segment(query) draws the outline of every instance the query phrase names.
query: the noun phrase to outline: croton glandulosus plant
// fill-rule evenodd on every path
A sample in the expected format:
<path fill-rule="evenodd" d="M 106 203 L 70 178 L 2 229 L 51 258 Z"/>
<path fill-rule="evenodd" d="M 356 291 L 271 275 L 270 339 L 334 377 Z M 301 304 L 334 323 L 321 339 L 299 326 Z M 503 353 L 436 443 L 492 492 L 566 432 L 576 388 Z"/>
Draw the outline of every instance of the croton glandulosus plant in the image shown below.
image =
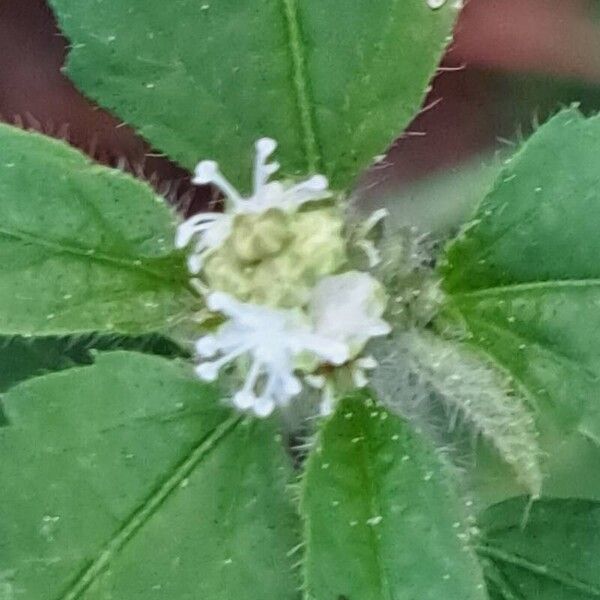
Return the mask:
<path fill-rule="evenodd" d="M 378 158 L 416 115 L 452 30 L 459 3 L 431 0 L 49 0 L 70 47 L 65 71 L 84 93 L 137 129 L 156 149 L 193 172 L 193 185 L 212 185 L 222 201 L 217 211 L 179 215 L 143 181 L 93 162 L 65 143 L 5 125 L 0 127 L 0 368 L 0 600 L 576 600 L 600 598 L 600 121 L 568 108 L 548 121 L 502 165 L 472 218 L 448 240 L 361 209 L 356 178 Z"/>

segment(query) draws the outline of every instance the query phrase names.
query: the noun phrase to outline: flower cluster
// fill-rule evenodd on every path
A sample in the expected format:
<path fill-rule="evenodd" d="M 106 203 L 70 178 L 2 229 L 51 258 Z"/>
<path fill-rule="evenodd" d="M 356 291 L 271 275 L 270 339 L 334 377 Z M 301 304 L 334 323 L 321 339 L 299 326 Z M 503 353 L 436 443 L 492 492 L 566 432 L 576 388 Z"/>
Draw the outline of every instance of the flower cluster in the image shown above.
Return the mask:
<path fill-rule="evenodd" d="M 382 318 L 386 302 L 382 286 L 368 273 L 342 269 L 347 260 L 341 213 L 332 202 L 327 179 L 319 174 L 297 184 L 269 180 L 280 166 L 268 161 L 277 144 L 265 137 L 257 142 L 253 194 L 245 199 L 222 175 L 214 161 L 203 161 L 196 168 L 194 182 L 200 184 L 213 183 L 225 196 L 225 213 L 203 213 L 193 216 L 179 226 L 176 241 L 178 247 L 191 247 L 188 264 L 191 275 L 203 279 L 208 309 L 224 318 L 223 324 L 196 342 L 196 351 L 199 361 L 195 371 L 202 380 L 214 381 L 222 368 L 234 363 L 246 373 L 244 383 L 232 398 L 234 405 L 243 410 L 250 410 L 259 416 L 267 416 L 277 407 L 286 405 L 301 392 L 303 383 L 322 389 L 322 412 L 331 410 L 333 394 L 324 371 L 347 364 L 356 386 L 365 386 L 365 371 L 375 366 L 374 359 L 359 356 L 370 338 L 388 334 L 391 328 Z"/>

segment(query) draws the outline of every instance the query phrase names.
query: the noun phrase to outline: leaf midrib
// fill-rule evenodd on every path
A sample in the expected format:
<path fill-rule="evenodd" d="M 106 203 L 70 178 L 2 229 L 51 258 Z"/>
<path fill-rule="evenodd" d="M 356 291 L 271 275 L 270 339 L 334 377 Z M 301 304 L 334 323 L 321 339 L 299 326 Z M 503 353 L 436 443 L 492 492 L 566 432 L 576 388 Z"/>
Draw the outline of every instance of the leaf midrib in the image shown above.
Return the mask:
<path fill-rule="evenodd" d="M 364 438 L 358 445 L 362 448 L 360 452 L 361 458 L 361 469 L 367 485 L 370 496 L 369 505 L 370 514 L 368 519 L 382 515 L 381 503 L 379 499 L 381 495 L 374 471 L 371 465 L 372 450 L 368 448 L 370 436 L 367 428 L 363 422 L 361 425 L 361 434 Z M 388 577 L 385 567 L 382 560 L 382 552 L 381 543 L 376 533 L 374 526 L 367 525 L 369 532 L 369 536 L 372 541 L 373 553 L 373 557 L 378 570 L 379 578 L 379 586 L 381 594 L 381 600 L 393 600 Z"/>
<path fill-rule="evenodd" d="M 242 422 L 243 418 L 238 415 L 233 415 L 196 444 L 189 454 L 164 478 L 162 482 L 144 501 L 141 505 L 135 508 L 119 530 L 105 543 L 91 563 L 82 570 L 69 585 L 67 589 L 58 596 L 55 600 L 79 600 L 94 582 L 98 580 L 114 557 L 142 530 L 144 526 L 168 499 L 174 491 L 178 489 L 182 481 L 189 476 L 203 459 Z"/>
<path fill-rule="evenodd" d="M 510 552 L 507 552 L 490 544 L 481 545 L 476 548 L 477 552 L 493 560 L 497 560 L 502 562 L 530 572 L 536 575 L 553 581 L 559 584 L 570 587 L 575 590 L 588 594 L 594 597 L 600 597 L 600 587 L 588 583 L 580 580 L 567 573 L 540 563 L 534 562 L 526 558 Z"/>
<path fill-rule="evenodd" d="M 287 25 L 287 42 L 292 62 L 293 84 L 299 113 L 302 137 L 306 159 L 308 172 L 315 172 L 322 169 L 322 158 L 319 148 L 316 131 L 316 125 L 312 107 L 313 103 L 310 92 L 310 86 L 306 71 L 306 59 L 305 46 L 302 36 L 298 13 L 298 0 L 281 0 L 284 14 Z"/>
<path fill-rule="evenodd" d="M 102 263 L 121 269 L 129 270 L 134 272 L 141 273 L 151 278 L 162 282 L 171 284 L 175 283 L 187 288 L 187 284 L 174 277 L 170 277 L 143 264 L 143 258 L 137 259 L 142 264 L 138 264 L 135 260 L 127 260 L 93 248 L 84 249 L 80 247 L 38 237 L 32 234 L 24 232 L 15 232 L 0 228 L 0 236 L 25 244 L 35 245 L 46 249 L 50 249 L 57 254 L 67 254 L 72 256 L 79 260 Z M 170 255 L 166 255 L 160 258 L 166 259 Z"/>
<path fill-rule="evenodd" d="M 573 279 L 537 281 L 514 283 L 464 291 L 449 292 L 453 298 L 475 298 L 506 294 L 514 294 L 548 290 L 552 291 L 556 288 L 591 288 L 600 287 L 600 278 L 592 278 L 588 279 Z"/>
<path fill-rule="evenodd" d="M 534 346 L 547 355 L 554 358 L 559 363 L 565 365 L 579 372 L 591 381 L 597 378 L 596 374 L 588 367 L 582 364 L 581 359 L 574 358 L 548 345 L 545 345 L 539 341 L 525 336 L 511 328 L 505 327 L 486 318 L 481 315 L 477 316 L 461 311 L 462 316 L 469 321 L 475 321 L 490 329 L 498 331 L 530 346 Z M 505 362 L 495 359 L 503 364 Z M 486 350 L 489 355 L 491 353 Z"/>

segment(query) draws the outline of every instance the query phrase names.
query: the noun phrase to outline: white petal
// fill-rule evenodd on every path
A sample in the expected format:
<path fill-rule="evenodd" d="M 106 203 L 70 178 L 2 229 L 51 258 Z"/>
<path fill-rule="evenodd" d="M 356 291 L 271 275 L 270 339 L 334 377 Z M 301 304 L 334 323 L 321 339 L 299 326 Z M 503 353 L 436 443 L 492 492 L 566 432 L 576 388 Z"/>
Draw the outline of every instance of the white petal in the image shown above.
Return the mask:
<path fill-rule="evenodd" d="M 213 183 L 219 172 L 218 164 L 214 161 L 206 160 L 198 164 L 195 169 L 195 176 L 192 180 L 194 184 L 208 184 Z"/>
<path fill-rule="evenodd" d="M 207 335 L 196 341 L 195 348 L 198 355 L 205 358 L 213 356 L 218 352 L 219 348 L 218 342 L 216 337 L 212 335 Z"/>
<path fill-rule="evenodd" d="M 318 335 L 361 349 L 369 338 L 389 333 L 390 327 L 381 317 L 385 308 L 385 298 L 381 285 L 370 274 L 354 271 L 323 278 L 313 290 L 309 309 Z"/>
<path fill-rule="evenodd" d="M 214 362 L 204 362 L 197 366 L 195 370 L 199 378 L 205 381 L 212 382 L 216 380 L 218 376 L 220 365 L 217 360 Z"/>
<path fill-rule="evenodd" d="M 276 150 L 277 146 L 277 142 L 271 138 L 265 137 L 258 140 L 255 145 L 256 151 L 258 156 L 260 156 L 263 160 L 267 158 Z"/>
<path fill-rule="evenodd" d="M 284 383 L 283 389 L 286 395 L 290 397 L 296 396 L 301 392 L 302 388 L 301 382 L 297 377 L 293 376 L 288 376 Z"/>
<path fill-rule="evenodd" d="M 216 312 L 220 311 L 229 316 L 234 310 L 238 302 L 235 300 L 228 294 L 221 292 L 212 292 L 207 299 L 207 305 L 209 309 Z"/>
<path fill-rule="evenodd" d="M 251 408 L 255 405 L 256 401 L 256 397 L 253 393 L 242 390 L 236 393 L 233 398 L 233 401 L 236 407 L 242 410 L 246 410 Z"/>
<path fill-rule="evenodd" d="M 271 398 L 262 397 L 258 397 L 255 403 L 253 408 L 256 415 L 263 418 L 269 416 L 273 411 L 275 407 L 275 404 Z"/>
<path fill-rule="evenodd" d="M 191 182 L 195 184 L 212 184 L 220 189 L 228 200 L 233 204 L 232 208 L 235 209 L 243 200 L 239 193 L 223 175 L 220 171 L 218 165 L 215 161 L 210 161 L 206 160 L 199 163 L 195 170 L 195 176 Z"/>

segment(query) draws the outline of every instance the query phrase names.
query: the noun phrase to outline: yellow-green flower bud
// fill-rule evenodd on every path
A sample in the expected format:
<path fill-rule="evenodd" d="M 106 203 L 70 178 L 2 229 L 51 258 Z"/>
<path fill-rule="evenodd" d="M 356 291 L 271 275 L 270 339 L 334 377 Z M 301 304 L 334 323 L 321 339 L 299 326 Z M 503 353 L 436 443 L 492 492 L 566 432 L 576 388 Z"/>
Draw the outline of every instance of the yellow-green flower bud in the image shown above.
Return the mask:
<path fill-rule="evenodd" d="M 336 207 L 322 207 L 290 214 L 273 208 L 263 213 L 236 215 L 230 235 L 219 248 L 212 253 L 204 265 L 203 272 L 209 288 L 229 293 L 243 301 L 284 308 L 301 306 L 306 303 L 311 290 L 320 278 L 336 272 L 346 261 L 346 255 L 342 217 Z"/>

